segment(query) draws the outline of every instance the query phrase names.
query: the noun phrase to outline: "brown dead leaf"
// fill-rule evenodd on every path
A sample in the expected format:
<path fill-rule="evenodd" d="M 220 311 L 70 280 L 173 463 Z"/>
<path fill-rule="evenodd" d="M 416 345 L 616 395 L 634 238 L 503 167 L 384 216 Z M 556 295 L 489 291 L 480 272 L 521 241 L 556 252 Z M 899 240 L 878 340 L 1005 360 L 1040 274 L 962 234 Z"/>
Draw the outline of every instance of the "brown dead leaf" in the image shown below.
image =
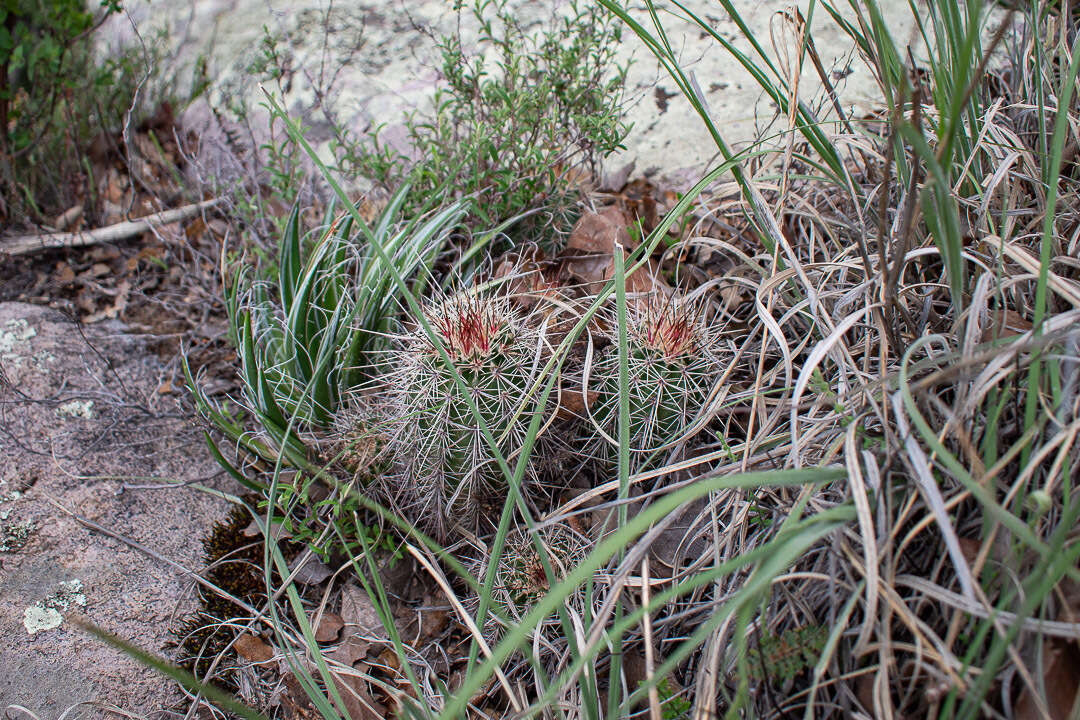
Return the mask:
<path fill-rule="evenodd" d="M 313 554 L 301 553 L 290 564 L 289 568 L 295 580 L 305 585 L 316 585 L 321 583 L 332 575 L 332 570 L 316 558 Z"/>
<path fill-rule="evenodd" d="M 281 702 L 289 720 L 323 720 L 322 715 L 317 711 L 303 687 L 292 672 L 284 674 L 283 681 L 286 691 L 282 693 Z"/>
<path fill-rule="evenodd" d="M 326 656 L 342 664 L 350 667 L 354 667 L 356 663 L 366 658 L 371 644 L 356 635 L 351 635 L 347 637 Z"/>
<path fill-rule="evenodd" d="M 98 322 L 104 319 L 113 319 L 119 316 L 124 310 L 128 303 L 131 286 L 129 281 L 123 280 L 118 284 L 113 302 L 98 312 L 92 313 L 84 318 L 83 322 L 89 324 Z"/>
<path fill-rule="evenodd" d="M 366 687 L 366 682 L 361 678 L 347 675 L 337 674 L 334 679 L 340 695 L 345 706 L 345 710 L 350 720 L 383 720 L 388 716 L 386 708 L 372 698 Z"/>
<path fill-rule="evenodd" d="M 54 278 L 56 283 L 60 286 L 66 286 L 74 282 L 76 276 L 74 271 L 68 263 L 60 262 L 57 266 L 56 272 Z"/>
<path fill-rule="evenodd" d="M 1071 717 L 1072 710 L 1077 701 L 1077 694 L 1080 687 L 1080 650 L 1075 643 L 1059 639 L 1054 639 L 1045 643 L 1043 653 L 1044 682 L 1046 694 L 1044 700 L 1051 720 L 1066 720 Z M 1029 689 L 1024 687 L 1014 709 L 1017 720 L 1041 720 L 1043 716 Z"/>
<path fill-rule="evenodd" d="M 567 420 L 586 417 L 586 400 L 583 396 L 581 387 L 563 387 L 561 394 L 561 403 L 557 413 L 558 418 Z M 590 389 L 587 393 L 587 404 L 590 409 L 599 396 L 599 392 Z"/>
<path fill-rule="evenodd" d="M 623 188 L 620 198 L 620 203 L 625 209 L 629 217 L 636 221 L 641 221 L 644 232 L 651 232 L 656 226 L 658 218 L 658 212 L 655 194 L 656 190 L 655 186 L 645 178 L 637 178 Z"/>
<path fill-rule="evenodd" d="M 371 697 L 364 677 L 344 672 L 334 672 L 334 679 L 350 720 L 372 720 L 385 717 L 385 709 Z M 356 633 L 345 638 L 343 642 L 326 654 L 329 659 L 362 673 L 368 667 L 364 662 L 371 644 Z M 339 631 L 348 625 L 342 622 L 343 618 L 337 618 Z M 324 614 L 324 622 L 330 616 Z"/>
<path fill-rule="evenodd" d="M 857 678 L 855 694 L 864 711 L 872 711 L 874 708 L 874 675 L 869 674 L 865 674 Z"/>
<path fill-rule="evenodd" d="M 207 227 L 205 222 L 201 217 L 197 217 L 188 223 L 184 230 L 185 237 L 189 242 L 193 242 L 196 240 L 206 231 Z"/>
<path fill-rule="evenodd" d="M 344 621 L 338 614 L 326 612 L 322 615 L 314 629 L 314 635 L 316 642 L 325 643 L 336 641 L 344 625 Z"/>
<path fill-rule="evenodd" d="M 993 311 L 987 327 L 983 330 L 982 342 L 989 342 L 995 339 L 1014 337 L 1032 329 L 1031 322 L 1015 311 L 1009 308 L 998 308 Z"/>
<path fill-rule="evenodd" d="M 622 245 L 624 257 L 637 246 L 627 230 L 629 222 L 626 216 L 618 207 L 610 206 L 598 212 L 585 214 L 573 228 L 566 248 L 560 256 L 571 276 L 595 290 L 614 276 L 614 253 L 617 245 Z M 627 291 L 633 293 L 646 293 L 666 287 L 651 259 L 646 265 L 627 278 Z"/>
<path fill-rule="evenodd" d="M 273 650 L 269 645 L 256 635 L 249 633 L 245 633 L 238 638 L 234 646 L 238 654 L 244 659 L 254 663 L 265 663 L 273 659 L 275 654 Z"/>
<path fill-rule="evenodd" d="M 354 584 L 344 586 L 342 591 L 340 615 L 349 634 L 359 635 L 378 641 L 389 639 L 377 611 L 367 594 L 362 588 Z"/>
<path fill-rule="evenodd" d="M 588 254 L 607 256 L 611 255 L 617 242 L 631 251 L 636 246 L 627 230 L 629 223 L 628 217 L 617 207 L 609 206 L 597 212 L 586 213 L 578 220 L 571 232 L 566 248 Z"/>
<path fill-rule="evenodd" d="M 281 523 L 271 523 L 270 530 L 270 534 L 276 542 L 292 537 L 291 533 L 285 530 Z M 260 522 L 253 520 L 243 531 L 244 536 L 252 538 L 262 535 L 261 530 Z"/>
<path fill-rule="evenodd" d="M 974 564 L 981 548 L 982 544 L 979 540 L 971 538 L 966 538 L 960 537 L 958 541 L 962 553 L 966 561 L 969 565 Z"/>
<path fill-rule="evenodd" d="M 676 512 L 679 516 L 668 524 L 649 546 L 650 556 L 664 565 L 673 568 L 687 558 L 697 558 L 710 547 L 705 536 L 701 531 L 703 520 L 701 514 L 707 504 L 703 498 L 682 506 Z"/>
<path fill-rule="evenodd" d="M 395 623 L 404 637 L 408 638 L 409 642 L 415 645 L 422 645 L 440 636 L 449 624 L 451 617 L 448 608 L 441 606 L 438 599 L 429 593 L 425 593 L 420 607 L 412 607 L 402 604 L 395 611 Z"/>

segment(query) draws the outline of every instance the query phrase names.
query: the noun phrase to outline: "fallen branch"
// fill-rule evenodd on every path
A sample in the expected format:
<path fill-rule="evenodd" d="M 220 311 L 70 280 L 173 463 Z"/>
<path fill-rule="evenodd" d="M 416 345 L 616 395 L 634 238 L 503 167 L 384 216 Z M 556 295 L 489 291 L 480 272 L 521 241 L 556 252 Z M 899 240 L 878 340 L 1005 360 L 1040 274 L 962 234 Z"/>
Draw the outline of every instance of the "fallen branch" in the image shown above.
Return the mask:
<path fill-rule="evenodd" d="M 182 221 L 198 215 L 205 210 L 218 204 L 221 199 L 212 199 L 174 209 L 84 232 L 64 233 L 46 233 L 0 238 L 0 253 L 15 256 L 53 249 L 81 247 L 124 240 L 138 235 L 149 230 L 153 227 Z"/>

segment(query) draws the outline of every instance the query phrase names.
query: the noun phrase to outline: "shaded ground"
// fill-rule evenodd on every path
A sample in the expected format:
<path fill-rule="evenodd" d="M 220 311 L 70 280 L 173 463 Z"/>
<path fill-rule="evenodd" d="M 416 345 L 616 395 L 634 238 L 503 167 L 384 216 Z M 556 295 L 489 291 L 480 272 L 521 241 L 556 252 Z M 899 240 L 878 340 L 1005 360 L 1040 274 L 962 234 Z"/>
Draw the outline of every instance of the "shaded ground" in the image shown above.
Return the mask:
<path fill-rule="evenodd" d="M 175 616 L 192 608 L 192 581 L 181 571 L 118 540 L 87 528 L 71 514 L 77 514 L 192 570 L 200 570 L 201 539 L 226 510 L 226 502 L 194 489 L 173 487 L 171 480 L 231 490 L 206 450 L 199 433 L 164 386 L 163 366 L 144 336 L 128 334 L 115 320 L 81 327 L 56 310 L 18 303 L 0 303 L 0 435 L 0 527 L 3 531 L 0 556 L 0 706 L 22 705 L 44 720 L 56 718 L 75 702 L 109 703 L 150 718 L 180 699 L 174 685 L 76 629 L 70 620 L 75 613 L 155 654 L 167 654 L 168 629 Z M 75 716 L 90 717 L 102 711 L 83 707 Z M 30 629 L 54 624 L 60 616 L 60 626 L 31 633 Z"/>

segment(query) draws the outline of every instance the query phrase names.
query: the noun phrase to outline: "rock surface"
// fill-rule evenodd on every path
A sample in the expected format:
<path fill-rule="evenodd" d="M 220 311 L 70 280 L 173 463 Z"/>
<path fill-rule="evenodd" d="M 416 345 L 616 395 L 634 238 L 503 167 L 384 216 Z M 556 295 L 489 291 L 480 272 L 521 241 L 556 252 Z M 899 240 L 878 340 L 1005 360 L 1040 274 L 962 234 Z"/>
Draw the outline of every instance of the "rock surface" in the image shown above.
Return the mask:
<path fill-rule="evenodd" d="M 280 39 L 279 49 L 292 69 L 285 106 L 300 116 L 314 105 L 313 79 L 328 78 L 341 67 L 331 92 L 340 119 L 355 133 L 382 124 L 381 139 L 402 138 L 404 113 L 428 106 L 439 81 L 439 59 L 433 38 L 454 30 L 459 20 L 453 4 L 444 0 L 335 0 L 190 0 L 174 3 L 133 0 L 124 4 L 129 16 L 112 21 L 113 43 L 136 43 L 131 27 L 178 53 L 176 77 L 190 77 L 190 67 L 201 58 L 214 84 L 206 95 L 211 105 L 222 107 L 225 96 L 244 97 L 256 111 L 263 97 L 251 68 L 262 60 L 264 29 Z M 626 85 L 626 119 L 634 124 L 624 151 L 608 159 L 606 170 L 614 172 L 633 160 L 639 174 L 653 168 L 663 173 L 695 176 L 718 152 L 714 141 L 670 77 L 629 28 L 624 28 L 618 61 L 631 63 Z M 745 144 L 772 121 L 775 109 L 749 73 L 713 38 L 696 25 L 679 18 L 670 2 L 656 2 L 669 39 L 686 73 L 692 73 L 712 117 L 729 145 Z M 854 44 L 819 5 L 811 22 L 816 49 L 846 112 L 864 113 L 880 101 L 880 93 L 869 69 L 854 51 Z M 766 51 L 775 54 L 769 39 L 795 48 L 796 36 L 780 15 L 791 7 L 791 0 L 734 0 L 733 4 Z M 714 0 L 686 0 L 684 4 L 741 52 L 754 55 L 736 24 Z M 568 0 L 509 0 L 525 28 L 538 29 L 567 9 Z M 905 0 L 884 0 L 880 4 L 892 36 L 902 43 L 914 38 L 911 10 Z M 808 58 L 799 81 L 799 97 L 808 103 L 820 96 L 821 82 Z M 652 30 L 643 2 L 627 2 L 631 15 Z M 305 120 L 317 142 L 329 138 L 320 136 L 320 118 L 315 115 Z M 467 11 L 461 24 L 466 43 L 476 33 Z M 765 134 L 774 136 L 787 128 L 783 117 Z M 210 119 L 205 107 L 194 112 L 194 123 Z M 826 101 L 820 105 L 819 116 L 831 115 Z M 160 41 L 155 33 L 166 28 Z M 807 2 L 798 2 L 805 14 Z"/>
<path fill-rule="evenodd" d="M 70 513 L 75 513 L 192 570 L 201 570 L 201 539 L 226 510 L 227 502 L 189 487 L 174 487 L 169 481 L 197 482 L 229 491 L 198 432 L 172 396 L 160 394 L 162 364 L 138 336 L 127 334 L 118 323 L 80 327 L 54 309 L 4 302 L 0 306 L 0 570 L 0 709 L 20 704 L 43 720 L 54 720 L 76 703 L 98 703 L 79 707 L 66 717 L 85 718 L 107 714 L 102 708 L 110 704 L 152 719 L 182 699 L 174 684 L 76 628 L 71 619 L 78 616 L 154 654 L 168 656 L 169 625 L 174 617 L 194 607 L 193 583 L 183 573 L 125 543 L 85 527 Z"/>

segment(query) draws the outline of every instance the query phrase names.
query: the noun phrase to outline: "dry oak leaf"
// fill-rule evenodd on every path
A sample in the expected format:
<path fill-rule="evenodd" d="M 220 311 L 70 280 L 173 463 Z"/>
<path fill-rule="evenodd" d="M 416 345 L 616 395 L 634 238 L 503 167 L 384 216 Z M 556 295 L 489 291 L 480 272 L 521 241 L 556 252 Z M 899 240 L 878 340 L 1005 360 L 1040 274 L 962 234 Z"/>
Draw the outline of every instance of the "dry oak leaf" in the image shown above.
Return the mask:
<path fill-rule="evenodd" d="M 319 617 L 314 629 L 314 636 L 316 641 L 320 643 L 332 642 L 336 640 L 345 624 L 340 615 L 334 613 L 326 612 Z"/>
<path fill-rule="evenodd" d="M 1046 695 L 1041 699 L 1045 702 L 1047 711 L 1051 720 L 1066 720 L 1073 716 L 1072 712 L 1078 701 L 1078 688 L 1080 688 L 1080 651 L 1075 644 L 1058 638 L 1045 642 L 1043 650 L 1043 681 Z M 1044 716 L 1029 688 L 1025 687 L 1021 693 L 1015 706 L 1015 717 L 1019 720 L 1041 720 Z"/>
<path fill-rule="evenodd" d="M 273 659 L 275 654 L 272 648 L 264 641 L 256 635 L 249 633 L 245 633 L 239 637 L 235 643 L 234 648 L 239 655 L 246 660 L 253 663 L 265 663 Z"/>
<path fill-rule="evenodd" d="M 573 228 L 567 245 L 561 256 L 570 274 L 579 281 L 588 285 L 595 285 L 590 290 L 599 290 L 598 286 L 610 280 L 614 274 L 614 254 L 616 245 L 622 246 L 624 257 L 638 246 L 627 230 L 629 223 L 626 215 L 617 207 L 611 206 L 597 212 L 584 214 Z M 626 288 L 629 293 L 646 293 L 665 285 L 659 278 L 656 266 L 651 260 L 627 278 Z"/>

